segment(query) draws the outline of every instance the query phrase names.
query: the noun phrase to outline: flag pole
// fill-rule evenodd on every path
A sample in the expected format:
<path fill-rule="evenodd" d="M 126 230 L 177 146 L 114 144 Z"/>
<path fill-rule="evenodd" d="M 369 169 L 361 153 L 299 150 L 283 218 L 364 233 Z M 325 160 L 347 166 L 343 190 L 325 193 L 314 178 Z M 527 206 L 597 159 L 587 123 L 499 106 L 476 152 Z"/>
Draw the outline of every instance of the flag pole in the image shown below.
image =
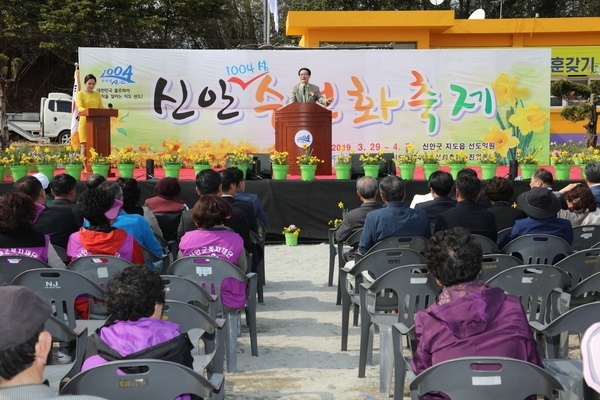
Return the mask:
<path fill-rule="evenodd" d="M 270 44 L 270 9 L 269 0 L 265 0 L 264 2 L 265 12 L 265 22 L 266 20 L 265 29 L 265 38 L 266 44 Z"/>

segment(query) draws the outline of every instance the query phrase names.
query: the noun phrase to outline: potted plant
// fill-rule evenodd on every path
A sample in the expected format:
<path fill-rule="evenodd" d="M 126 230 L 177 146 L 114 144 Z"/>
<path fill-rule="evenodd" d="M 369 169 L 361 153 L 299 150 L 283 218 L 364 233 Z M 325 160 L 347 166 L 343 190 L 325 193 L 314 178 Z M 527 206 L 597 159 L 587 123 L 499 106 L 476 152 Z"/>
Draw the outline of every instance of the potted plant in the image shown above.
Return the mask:
<path fill-rule="evenodd" d="M 427 180 L 432 173 L 438 170 L 439 164 L 439 148 L 436 148 L 434 151 L 424 152 L 420 159 L 423 165 L 424 175 L 424 179 Z"/>
<path fill-rule="evenodd" d="M 205 154 L 192 152 L 188 154 L 188 158 L 191 162 L 193 166 L 194 172 L 196 175 L 203 170 L 209 169 L 211 168 L 211 164 L 214 160 L 214 156 L 207 152 L 203 153 Z"/>
<path fill-rule="evenodd" d="M 379 177 L 379 172 L 382 162 L 384 161 L 382 152 L 374 154 L 367 152 L 362 154 L 358 159 L 363 163 L 362 166 L 365 173 L 365 176 L 369 176 L 375 178 Z"/>
<path fill-rule="evenodd" d="M 482 148 L 482 152 L 479 156 L 479 161 L 482 172 L 482 179 L 487 180 L 491 179 L 495 176 L 497 167 L 501 160 L 500 155 L 496 152 L 489 149 L 485 144 Z"/>
<path fill-rule="evenodd" d="M 528 147 L 524 149 L 517 149 L 517 160 L 520 166 L 521 170 L 521 175 L 523 179 L 530 179 L 537 168 L 539 161 L 537 156 L 537 152 L 542 149 L 541 145 L 539 148 L 532 147 Z"/>
<path fill-rule="evenodd" d="M 459 171 L 465 168 L 468 161 L 468 154 L 462 150 L 457 153 L 449 156 L 448 163 L 450 166 L 450 170 L 452 175 L 455 180 Z"/>
<path fill-rule="evenodd" d="M 287 227 L 284 227 L 282 234 L 286 235 L 285 236 L 286 244 L 288 246 L 297 246 L 298 242 L 298 238 L 300 233 L 300 228 L 292 224 Z"/>
<path fill-rule="evenodd" d="M 90 162 L 93 174 L 94 173 L 100 174 L 107 177 L 113 159 L 112 156 L 107 156 L 101 155 L 93 148 L 89 148 L 90 158 Z"/>
<path fill-rule="evenodd" d="M 554 150 L 551 154 L 551 162 L 554 167 L 555 171 L 555 176 L 557 180 L 568 180 L 569 178 L 571 168 L 574 164 L 574 160 L 570 153 L 566 151 L 562 150 Z"/>
<path fill-rule="evenodd" d="M 287 173 L 289 169 L 289 165 L 288 158 L 289 153 L 284 151 L 284 152 L 273 151 L 269 157 L 271 164 L 273 175 L 273 179 L 278 180 L 285 180 L 287 177 Z"/>
<path fill-rule="evenodd" d="M 351 151 L 348 153 L 340 153 L 339 155 L 335 156 L 334 165 L 335 170 L 336 174 L 336 179 L 350 179 L 351 175 L 351 165 L 352 155 L 355 151 Z"/>
<path fill-rule="evenodd" d="M 54 176 L 54 172 L 56 168 L 59 156 L 56 146 L 46 146 L 42 147 L 38 145 L 36 145 L 31 153 L 31 156 L 38 172 L 43 174 L 50 179 Z"/>
<path fill-rule="evenodd" d="M 416 165 L 417 159 L 418 159 L 417 155 L 418 151 L 415 153 L 414 147 L 410 144 L 406 144 L 404 154 L 399 154 L 396 158 L 396 162 L 399 166 L 400 172 L 402 178 L 408 180 L 412 180 L 414 176 L 414 172 Z"/>
<path fill-rule="evenodd" d="M 119 172 L 119 176 L 125 178 L 133 178 L 133 174 L 135 167 L 138 162 L 139 158 L 139 154 L 134 151 L 132 147 L 124 147 L 122 148 L 118 148 L 116 157 L 117 167 Z"/>
<path fill-rule="evenodd" d="M 14 181 L 15 181 L 27 175 L 29 165 L 32 161 L 32 157 L 30 155 L 30 150 L 29 146 L 12 146 L 12 145 L 5 149 L 2 158 L 2 162 L 5 166 L 9 166 Z"/>
<path fill-rule="evenodd" d="M 229 166 L 238 168 L 243 171 L 244 180 L 246 177 L 247 171 L 252 163 L 253 161 L 253 155 L 247 152 L 245 148 L 235 149 L 232 153 L 227 154 L 226 158 Z"/>
<path fill-rule="evenodd" d="M 165 177 L 170 177 L 179 178 L 179 174 L 181 169 L 185 164 L 183 157 L 183 151 L 179 145 L 170 144 L 167 146 L 165 146 L 165 151 L 159 156 L 159 160 L 165 172 Z"/>
<path fill-rule="evenodd" d="M 313 149 L 305 144 L 301 146 L 304 151 L 304 155 L 297 157 L 297 164 L 299 165 L 301 172 L 301 179 L 307 181 L 315 180 L 314 179 L 316 171 L 317 165 L 322 162 L 317 156 L 313 156 Z"/>
<path fill-rule="evenodd" d="M 79 151 L 74 151 L 72 146 L 68 145 L 61 148 L 59 154 L 59 162 L 62 163 L 65 169 L 66 173 L 72 176 L 77 180 L 81 179 L 81 172 L 83 168 L 83 164 L 85 160 L 85 156 L 81 155 Z"/>

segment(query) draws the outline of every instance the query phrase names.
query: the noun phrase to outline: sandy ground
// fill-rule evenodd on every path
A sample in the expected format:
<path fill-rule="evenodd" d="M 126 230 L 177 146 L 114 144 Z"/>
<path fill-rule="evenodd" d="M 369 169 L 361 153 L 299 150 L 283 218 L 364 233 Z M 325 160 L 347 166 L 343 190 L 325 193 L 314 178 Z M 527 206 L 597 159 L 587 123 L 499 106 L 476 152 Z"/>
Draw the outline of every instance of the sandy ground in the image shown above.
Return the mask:
<path fill-rule="evenodd" d="M 264 304 L 259 304 L 257 314 L 259 357 L 251 357 L 249 336 L 246 329 L 238 340 L 238 350 L 237 373 L 226 373 L 226 399 L 285 399 L 289 400 L 376 399 L 388 398 L 379 394 L 379 343 L 375 340 L 372 366 L 367 365 L 366 378 L 358 378 L 358 365 L 360 332 L 359 327 L 350 326 L 348 351 L 341 353 L 341 306 L 335 306 L 337 286 L 327 287 L 329 248 L 327 244 L 290 246 L 280 245 L 266 246 L 266 283 L 264 295 Z M 334 281 L 338 280 L 336 271 Z"/>

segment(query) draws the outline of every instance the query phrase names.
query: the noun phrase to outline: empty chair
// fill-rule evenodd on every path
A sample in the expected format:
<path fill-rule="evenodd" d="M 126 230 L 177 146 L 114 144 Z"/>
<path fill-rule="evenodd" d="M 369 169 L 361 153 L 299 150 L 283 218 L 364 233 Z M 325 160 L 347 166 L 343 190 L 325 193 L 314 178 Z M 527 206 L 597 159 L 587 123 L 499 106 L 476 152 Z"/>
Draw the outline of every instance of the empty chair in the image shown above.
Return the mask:
<path fill-rule="evenodd" d="M 588 249 L 586 250 L 578 251 L 572 254 L 555 264 L 555 266 L 568 273 L 571 278 L 573 286 L 574 286 L 585 279 L 594 274 L 600 272 L 600 249 Z"/>
<path fill-rule="evenodd" d="M 497 244 L 490 239 L 484 236 L 475 234 L 471 234 L 475 238 L 476 242 L 480 244 L 482 248 L 483 254 L 495 254 L 499 253 L 499 248 L 498 250 Z"/>
<path fill-rule="evenodd" d="M 512 255 L 522 260 L 524 264 L 545 264 L 552 265 L 566 257 L 572 253 L 571 246 L 563 239 L 553 235 L 537 234 L 528 234 L 519 237 L 508 243 L 501 251 L 502 253 Z"/>
<path fill-rule="evenodd" d="M 600 272 L 592 275 L 583 280 L 566 291 L 571 296 L 569 306 L 572 308 L 584 304 L 597 301 L 600 294 Z"/>
<path fill-rule="evenodd" d="M 374 251 L 382 249 L 390 249 L 394 248 L 407 249 L 411 249 L 423 254 L 428 243 L 428 239 L 421 236 L 394 236 L 382 240 L 378 242 L 374 245 L 368 250 L 367 254 Z"/>
<path fill-rule="evenodd" d="M 166 300 L 174 300 L 189 303 L 199 308 L 208 313 L 213 319 L 217 319 L 218 304 L 216 295 L 212 295 L 205 289 L 197 283 L 182 277 L 174 275 L 160 275 L 165 285 L 165 296 Z"/>
<path fill-rule="evenodd" d="M 255 273 L 244 274 L 238 267 L 224 260 L 215 257 L 195 256 L 179 258 L 171 265 L 168 272 L 173 275 L 182 276 L 199 284 L 212 294 L 217 295 L 223 316 L 227 321 L 226 336 L 225 342 L 227 363 L 227 371 L 231 373 L 236 371 L 237 353 L 238 315 L 242 309 L 246 308 L 246 318 L 250 333 L 251 345 L 251 352 L 253 356 L 258 356 L 256 321 L 256 293 L 257 277 Z M 223 282 L 227 277 L 246 284 L 246 304 L 236 309 L 230 308 L 223 304 L 222 288 Z"/>
<path fill-rule="evenodd" d="M 470 357 L 451 360 L 436 364 L 417 376 L 410 384 L 411 400 L 421 399 L 424 394 L 435 391 L 444 393 L 452 399 L 482 399 L 491 400 L 524 399 L 533 394 L 542 395 L 549 399 L 555 398 L 557 391 L 563 390 L 563 386 L 548 372 L 537 366 L 528 362 L 502 357 Z"/>
<path fill-rule="evenodd" d="M 24 256 L 14 256 L 0 256 L 0 285 L 5 286 L 10 285 L 14 278 L 21 273 L 27 270 L 43 268 L 51 268 L 48 264 L 33 258 Z"/>
<path fill-rule="evenodd" d="M 210 398 L 212 392 L 221 388 L 223 381 L 223 374 L 214 374 L 209 381 L 200 374 L 191 369 L 176 363 L 166 361 L 149 359 L 140 359 L 138 360 L 116 361 L 94 367 L 78 374 L 69 381 L 61 391 L 61 395 L 74 394 L 84 394 L 97 396 L 109 399 L 119 399 L 132 398 L 150 400 L 157 400 L 174 399 L 183 394 L 192 394 L 205 399 Z"/>
<path fill-rule="evenodd" d="M 513 256 L 505 254 L 484 254 L 483 257 L 481 275 L 480 273 L 479 279 L 485 282 L 506 269 L 514 267 L 523 264 L 523 262 L 517 258 Z"/>
<path fill-rule="evenodd" d="M 158 212 L 154 213 L 163 234 L 163 238 L 168 242 L 177 240 L 177 232 L 182 214 L 182 210 L 177 212 L 163 213 Z"/>
<path fill-rule="evenodd" d="M 596 244 L 600 241 L 600 225 L 581 225 L 573 227 L 573 241 L 571 245 L 573 251 L 578 251 L 592 248 Z"/>
<path fill-rule="evenodd" d="M 360 290 L 361 332 L 359 366 L 359 377 L 365 377 L 366 366 L 372 347 L 374 326 L 378 325 L 380 334 L 380 393 L 389 394 L 391 383 L 393 361 L 392 324 L 399 323 L 402 327 L 402 333 L 406 334 L 414 322 L 414 317 L 416 313 L 434 303 L 435 299 L 441 288 L 427 270 L 425 264 L 415 264 L 395 268 L 382 275 L 372 283 L 361 283 Z M 398 314 L 392 314 L 388 312 L 377 311 L 378 302 L 395 308 Z M 405 369 L 404 365 L 397 365 L 396 369 Z"/>
<path fill-rule="evenodd" d="M 342 292 L 342 330 L 341 347 L 342 351 L 346 351 L 348 338 L 350 306 L 354 304 L 354 317 L 353 326 L 358 325 L 359 307 L 360 302 L 359 295 L 359 286 L 364 280 L 362 273 L 373 273 L 375 279 L 394 268 L 405 265 L 416 264 L 422 264 L 426 261 L 421 254 L 411 249 L 390 249 L 388 250 L 378 250 L 367 255 L 351 267 L 345 267 L 340 270 L 340 284 Z M 384 311 L 388 311 L 396 309 L 395 305 L 388 304 L 383 307 Z M 348 275 L 354 277 L 354 285 L 351 285 L 348 281 Z"/>

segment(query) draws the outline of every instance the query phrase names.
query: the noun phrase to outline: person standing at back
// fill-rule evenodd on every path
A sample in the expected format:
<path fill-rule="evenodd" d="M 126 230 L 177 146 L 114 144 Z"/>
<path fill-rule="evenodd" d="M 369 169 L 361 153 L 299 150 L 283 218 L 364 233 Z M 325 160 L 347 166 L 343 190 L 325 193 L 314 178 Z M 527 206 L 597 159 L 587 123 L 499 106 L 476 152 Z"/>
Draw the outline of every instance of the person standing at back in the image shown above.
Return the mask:
<path fill-rule="evenodd" d="M 96 85 L 97 79 L 93 74 L 89 74 L 84 77 L 84 89 L 77 92 L 76 99 L 76 105 L 79 112 L 85 111 L 90 108 L 104 108 L 100 93 L 94 90 Z M 87 136 L 86 129 L 87 117 L 79 115 L 79 123 L 78 132 L 81 149 L 81 155 L 86 156 Z"/>

